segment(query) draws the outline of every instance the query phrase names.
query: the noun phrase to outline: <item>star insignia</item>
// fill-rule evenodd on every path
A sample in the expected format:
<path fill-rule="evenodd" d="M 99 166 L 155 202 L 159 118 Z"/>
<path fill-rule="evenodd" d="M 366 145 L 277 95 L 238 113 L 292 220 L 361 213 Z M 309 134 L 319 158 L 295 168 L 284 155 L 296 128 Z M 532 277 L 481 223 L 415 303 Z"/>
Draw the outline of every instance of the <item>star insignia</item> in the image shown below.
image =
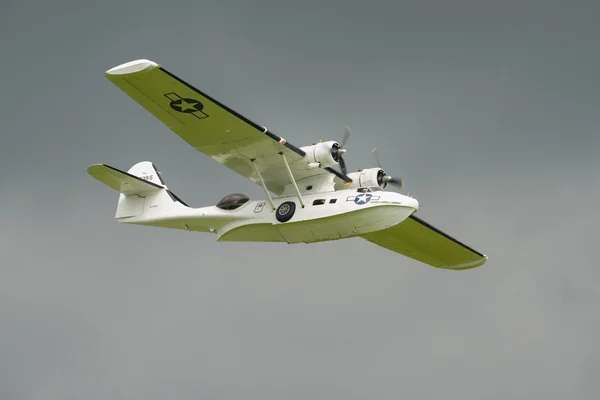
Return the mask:
<path fill-rule="evenodd" d="M 204 105 L 198 100 L 190 98 L 184 98 L 173 92 L 163 95 L 170 101 L 169 106 L 174 110 L 181 113 L 190 114 L 199 119 L 203 119 L 209 116 L 203 111 Z"/>
<path fill-rule="evenodd" d="M 360 194 L 355 197 L 354 202 L 359 205 L 362 205 L 368 203 L 371 199 L 372 195 L 369 193 L 363 194 L 365 193 L 361 194 Z"/>
<path fill-rule="evenodd" d="M 170 103 L 171 108 L 177 111 L 187 113 L 192 113 L 196 111 L 200 111 L 203 109 L 203 105 L 198 100 L 190 99 L 178 99 L 180 100 L 175 100 Z"/>

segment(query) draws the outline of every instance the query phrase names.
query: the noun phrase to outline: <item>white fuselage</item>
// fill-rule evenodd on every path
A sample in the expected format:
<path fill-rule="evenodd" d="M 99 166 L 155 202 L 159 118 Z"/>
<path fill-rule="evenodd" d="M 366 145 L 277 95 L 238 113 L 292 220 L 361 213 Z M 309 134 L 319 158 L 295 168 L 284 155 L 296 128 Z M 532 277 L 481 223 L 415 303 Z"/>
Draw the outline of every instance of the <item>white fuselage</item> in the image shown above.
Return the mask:
<path fill-rule="evenodd" d="M 398 193 L 379 190 L 361 194 L 356 188 L 313 194 L 301 194 L 305 206 L 301 207 L 298 197 L 292 195 L 273 199 L 274 210 L 268 201 L 248 201 L 234 210 L 224 210 L 214 206 L 199 208 L 188 208 L 176 203 L 165 202 L 164 196 L 146 197 L 142 213 L 134 217 L 119 219 L 121 222 L 213 233 L 217 234 L 220 241 L 244 241 L 306 243 L 347 238 L 392 227 L 407 218 L 418 209 L 418 201 L 412 198 Z M 295 202 L 295 212 L 289 221 L 281 222 L 276 218 L 276 210 L 283 202 Z"/>

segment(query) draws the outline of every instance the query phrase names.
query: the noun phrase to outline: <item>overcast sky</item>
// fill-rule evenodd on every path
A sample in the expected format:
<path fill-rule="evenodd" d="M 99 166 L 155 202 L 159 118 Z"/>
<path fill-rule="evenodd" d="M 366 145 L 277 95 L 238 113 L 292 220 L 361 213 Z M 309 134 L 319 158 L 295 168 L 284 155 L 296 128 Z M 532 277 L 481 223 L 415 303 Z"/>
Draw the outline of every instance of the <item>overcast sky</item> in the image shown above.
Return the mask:
<path fill-rule="evenodd" d="M 0 400 L 109 399 L 435 399 L 600 399 L 600 264 L 597 259 L 600 187 L 599 2 L 595 1 L 297 1 L 126 1 L 2 0 L 0 12 Z M 420 200 L 418 216 L 490 256 L 487 265 L 463 272 L 437 270 L 358 239 L 308 245 L 217 243 L 213 235 L 121 225 L 113 220 L 118 194 L 86 175 L 87 165 L 103 162 L 125 170 L 141 160 L 155 161 L 171 189 L 194 207 L 209 205 L 235 191 L 261 199 L 262 190 L 190 147 L 104 78 L 104 70 L 139 57 L 152 60 L 299 147 L 324 139 L 341 140 L 346 123 L 353 131 L 346 160 L 352 170 L 374 166 L 371 149 L 378 146 L 387 173 L 405 178 L 405 190 Z"/>

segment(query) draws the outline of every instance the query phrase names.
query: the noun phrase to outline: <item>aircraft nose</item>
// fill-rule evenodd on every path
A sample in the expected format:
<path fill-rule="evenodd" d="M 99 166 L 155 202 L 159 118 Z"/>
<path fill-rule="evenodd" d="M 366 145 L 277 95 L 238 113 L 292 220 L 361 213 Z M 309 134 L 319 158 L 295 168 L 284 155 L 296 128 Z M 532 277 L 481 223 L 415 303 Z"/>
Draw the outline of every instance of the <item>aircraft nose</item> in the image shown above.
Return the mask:
<path fill-rule="evenodd" d="M 415 211 L 419 209 L 419 204 L 417 200 L 413 198 L 407 196 L 406 201 L 407 204 L 415 209 Z"/>

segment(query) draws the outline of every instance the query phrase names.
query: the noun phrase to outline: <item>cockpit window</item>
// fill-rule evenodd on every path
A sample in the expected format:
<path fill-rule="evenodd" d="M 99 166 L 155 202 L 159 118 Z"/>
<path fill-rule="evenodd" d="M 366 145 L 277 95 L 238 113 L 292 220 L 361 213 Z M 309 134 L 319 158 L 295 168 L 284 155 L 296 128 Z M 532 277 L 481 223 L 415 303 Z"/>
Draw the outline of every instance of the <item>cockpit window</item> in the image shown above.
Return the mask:
<path fill-rule="evenodd" d="M 250 200 L 248 196 L 238 193 L 234 193 L 226 196 L 217 203 L 215 207 L 225 210 L 234 210 L 236 209 Z"/>
<path fill-rule="evenodd" d="M 367 187 L 362 187 L 357 189 L 357 192 L 361 193 L 365 193 L 370 192 L 370 189 Z"/>

